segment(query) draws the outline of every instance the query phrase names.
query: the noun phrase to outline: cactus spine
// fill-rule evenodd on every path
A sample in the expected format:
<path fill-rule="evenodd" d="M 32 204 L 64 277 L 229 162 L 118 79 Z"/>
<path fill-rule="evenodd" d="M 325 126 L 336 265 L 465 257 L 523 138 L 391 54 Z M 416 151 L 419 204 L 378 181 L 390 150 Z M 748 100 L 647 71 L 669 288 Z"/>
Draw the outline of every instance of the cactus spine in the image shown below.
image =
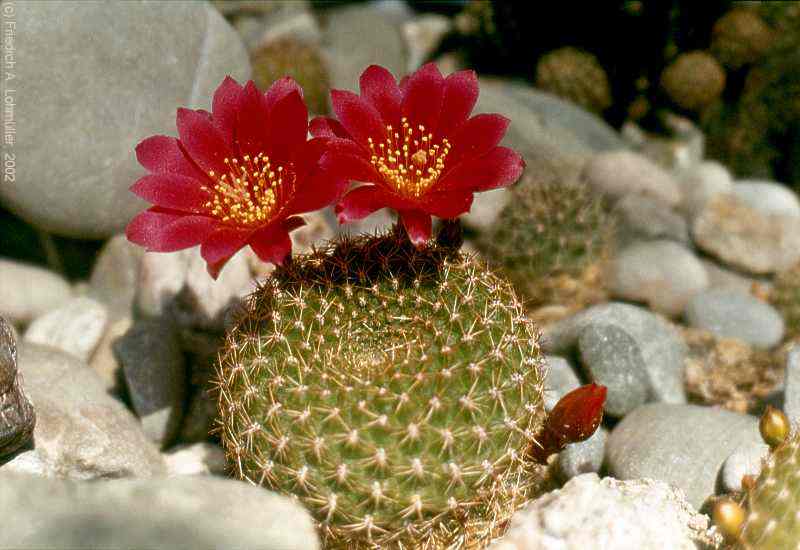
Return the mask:
<path fill-rule="evenodd" d="M 218 374 L 221 437 L 237 476 L 298 498 L 316 519 L 326 548 L 479 548 L 501 532 L 506 520 L 529 499 L 537 483 L 536 469 L 523 455 L 542 421 L 542 364 L 536 330 L 524 314 L 510 287 L 473 259 L 443 245 L 415 250 L 400 231 L 385 236 L 343 239 L 277 270 L 252 297 L 236 328 L 229 334 Z"/>

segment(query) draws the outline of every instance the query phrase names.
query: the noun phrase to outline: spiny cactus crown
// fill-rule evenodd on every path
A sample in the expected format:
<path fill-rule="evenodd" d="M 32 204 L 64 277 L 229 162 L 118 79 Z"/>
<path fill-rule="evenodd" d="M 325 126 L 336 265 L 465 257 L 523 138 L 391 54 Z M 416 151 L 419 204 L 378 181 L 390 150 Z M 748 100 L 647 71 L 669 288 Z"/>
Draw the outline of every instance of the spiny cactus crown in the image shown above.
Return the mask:
<path fill-rule="evenodd" d="M 565 301 L 565 297 L 576 282 L 587 275 L 587 270 L 597 265 L 609 252 L 613 237 L 613 218 L 600 198 L 584 185 L 577 182 L 565 183 L 556 178 L 538 179 L 527 172 L 512 192 L 513 196 L 491 231 L 487 232 L 479 242 L 479 246 L 489 260 L 501 268 L 515 286 L 530 302 L 532 306 Z"/>
<path fill-rule="evenodd" d="M 539 61 L 536 70 L 536 86 L 593 111 L 599 113 L 608 108 L 612 102 L 610 86 L 606 72 L 596 57 L 588 52 L 573 47 L 564 47 L 545 54 Z"/>
<path fill-rule="evenodd" d="M 746 496 L 747 515 L 740 536 L 739 548 L 763 550 L 800 550 L 800 431 L 795 429 L 794 433 L 774 449 L 765 461 L 760 475 Z"/>
<path fill-rule="evenodd" d="M 250 299 L 246 312 L 229 337 L 218 375 L 222 439 L 237 475 L 300 499 L 319 523 L 327 548 L 471 548 L 478 541 L 486 542 L 528 497 L 535 477 L 523 455 L 542 419 L 542 363 L 536 333 L 508 285 L 473 260 L 443 245 L 417 250 L 397 231 L 386 236 L 348 238 L 279 269 Z"/>

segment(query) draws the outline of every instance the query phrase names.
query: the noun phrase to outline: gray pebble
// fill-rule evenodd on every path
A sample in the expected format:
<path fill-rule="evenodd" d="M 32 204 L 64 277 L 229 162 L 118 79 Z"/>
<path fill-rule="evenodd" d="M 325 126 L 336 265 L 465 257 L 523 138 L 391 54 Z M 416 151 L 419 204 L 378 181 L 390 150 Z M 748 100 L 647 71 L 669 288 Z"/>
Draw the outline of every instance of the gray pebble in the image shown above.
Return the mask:
<path fill-rule="evenodd" d="M 582 442 L 568 445 L 557 457 L 558 471 L 561 477 L 566 480 L 585 473 L 595 472 L 599 472 L 602 466 L 605 452 L 605 447 L 609 433 L 601 426 L 590 438 Z"/>
<path fill-rule="evenodd" d="M 720 482 L 722 491 L 727 492 L 738 492 L 742 490 L 742 478 L 746 475 L 751 475 L 756 476 L 760 473 L 762 466 L 762 460 L 766 457 L 769 452 L 769 446 L 763 443 L 756 443 L 746 444 L 739 447 L 725 460 L 720 473 Z"/>
<path fill-rule="evenodd" d="M 544 397 L 546 410 L 551 410 L 561 398 L 569 392 L 578 388 L 581 384 L 573 368 L 567 360 L 561 357 L 549 355 L 544 357 L 548 368 L 546 379 L 544 383 L 545 385 Z"/>
<path fill-rule="evenodd" d="M 788 353 L 785 375 L 785 385 L 783 395 L 783 410 L 793 424 L 800 423 L 800 346 L 794 345 Z"/>

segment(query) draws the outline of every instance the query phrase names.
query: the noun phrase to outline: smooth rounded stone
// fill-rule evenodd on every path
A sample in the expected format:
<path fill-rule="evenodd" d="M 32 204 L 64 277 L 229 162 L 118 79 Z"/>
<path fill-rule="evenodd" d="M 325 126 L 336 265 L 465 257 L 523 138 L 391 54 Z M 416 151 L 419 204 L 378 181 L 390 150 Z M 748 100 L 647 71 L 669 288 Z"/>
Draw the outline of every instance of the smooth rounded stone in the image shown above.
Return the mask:
<path fill-rule="evenodd" d="M 779 313 L 770 305 L 747 293 L 730 289 L 711 289 L 698 294 L 687 304 L 685 316 L 687 323 L 692 327 L 703 329 L 720 338 L 735 338 L 758 348 L 770 348 L 780 343 L 785 331 L 785 323 Z"/>
<path fill-rule="evenodd" d="M 659 240 L 632 244 L 617 254 L 611 262 L 608 270 L 609 288 L 614 296 L 627 300 L 646 303 L 652 310 L 670 316 L 677 316 L 682 313 L 691 297 L 708 287 L 709 281 L 705 268 L 699 259 L 686 247 L 673 241 Z"/>
<path fill-rule="evenodd" d="M 628 241 L 666 239 L 686 244 L 690 242 L 688 225 L 685 219 L 671 208 L 665 208 L 663 203 L 657 200 L 643 195 L 631 194 L 623 197 L 616 205 L 615 211 L 618 216 L 620 227 L 617 231 Z"/>
<path fill-rule="evenodd" d="M 629 194 L 638 194 L 647 196 L 659 201 L 670 207 L 678 206 L 682 198 L 680 187 L 673 177 L 663 169 L 642 155 L 631 151 L 614 151 L 597 154 L 589 160 L 584 167 L 582 177 L 585 182 L 604 195 L 612 199 L 619 199 Z"/>
<path fill-rule="evenodd" d="M 130 314 L 111 322 L 102 337 L 89 364 L 90 368 L 97 373 L 107 392 L 116 396 L 122 395 L 125 383 L 123 378 L 121 365 L 114 352 L 114 346 L 128 331 L 132 326 L 134 322 Z"/>
<path fill-rule="evenodd" d="M 795 193 L 785 185 L 773 182 L 756 180 L 740 180 L 735 182 L 732 191 L 735 196 L 749 206 L 765 214 L 786 215 L 800 217 L 800 201 Z"/>
<path fill-rule="evenodd" d="M 185 360 L 181 350 L 178 333 L 170 320 L 161 318 L 152 320 L 139 320 L 113 346 L 116 357 L 122 366 L 124 377 L 135 414 L 141 419 L 142 429 L 149 439 L 162 446 L 169 444 L 177 434 L 183 417 L 186 386 Z"/>
<path fill-rule="evenodd" d="M 622 127 L 621 132 L 624 138 L 634 144 L 636 150 L 666 169 L 672 171 L 683 171 L 695 166 L 701 162 L 705 153 L 705 138 L 702 132 L 691 120 L 669 113 L 664 121 L 669 129 L 672 135 L 668 136 L 647 132 L 634 123 L 626 122 Z"/>
<path fill-rule="evenodd" d="M 739 492 L 743 490 L 742 485 L 742 480 L 745 475 L 749 475 L 757 477 L 761 470 L 763 460 L 769 453 L 769 446 L 762 442 L 754 444 L 746 444 L 739 447 L 726 459 L 722 466 L 719 480 L 722 492 Z"/>
<path fill-rule="evenodd" d="M 53 1 L 20 3 L 16 8 L 18 54 L 27 61 L 16 66 L 19 97 L 36 97 L 36 102 L 18 102 L 16 116 L 27 123 L 15 146 L 17 161 L 17 183 L 0 187 L 0 203 L 39 229 L 76 238 L 104 238 L 120 232 L 135 213 L 147 205 L 128 190 L 131 185 L 144 171 L 135 160 L 134 147 L 145 137 L 174 130 L 176 107 L 209 108 L 213 92 L 227 74 L 244 81 L 249 74 L 249 60 L 239 37 L 218 12 L 206 3 L 177 1 L 157 3 L 128 2 L 118 5 L 90 2 Z"/>
<path fill-rule="evenodd" d="M 705 161 L 682 172 L 676 179 L 681 187 L 683 199 L 680 207 L 690 218 L 694 218 L 711 198 L 717 195 L 731 192 L 733 185 L 733 179 L 729 170 L 723 165 L 715 161 Z"/>
<path fill-rule="evenodd" d="M 502 187 L 485 192 L 475 194 L 471 210 L 460 218 L 462 222 L 466 227 L 480 231 L 485 231 L 492 227 L 499 217 L 505 207 L 511 199 L 512 195 L 509 189 Z"/>
<path fill-rule="evenodd" d="M 93 267 L 89 282 L 90 286 L 89 295 L 107 305 L 113 317 L 129 315 L 134 302 L 141 260 L 145 252 L 143 248 L 128 241 L 125 235 L 114 235 L 102 248 Z"/>
<path fill-rule="evenodd" d="M 8 259 L 0 258 L 0 314 L 13 324 L 27 324 L 32 320 L 66 303 L 72 296 L 73 292 L 68 282 L 60 276 L 50 271 L 31 265 Z"/>
<path fill-rule="evenodd" d="M 800 424 L 800 345 L 795 345 L 788 351 L 787 358 L 783 396 L 783 410 L 793 424 Z"/>
<path fill-rule="evenodd" d="M 186 280 L 189 262 L 192 253 L 191 249 L 170 253 L 146 252 L 142 258 L 136 286 L 135 299 L 135 307 L 137 312 L 146 317 L 157 317 L 168 311 L 173 301 L 184 285 Z"/>
<path fill-rule="evenodd" d="M 387 68 L 392 74 L 399 76 L 406 73 L 407 59 L 401 25 L 373 6 L 362 5 L 339 6 L 326 11 L 325 22 L 323 29 L 323 51 L 330 76 L 331 89 L 357 90 L 360 75 L 366 67 L 375 63 Z"/>
<path fill-rule="evenodd" d="M 737 290 L 744 293 L 750 293 L 755 286 L 762 286 L 769 289 L 773 283 L 767 280 L 751 277 L 726 268 L 713 261 L 704 258 L 700 260 L 708 275 L 709 281 L 709 288 L 714 289 L 728 289 Z"/>
<path fill-rule="evenodd" d="M 571 391 L 580 387 L 581 383 L 573 368 L 565 358 L 552 355 L 548 355 L 544 357 L 547 365 L 546 377 L 544 383 L 545 389 L 544 393 L 545 409 L 549 412 L 562 397 Z"/>
<path fill-rule="evenodd" d="M 800 260 L 800 217 L 780 215 L 768 215 L 749 206 L 733 195 L 721 194 L 709 200 L 694 220 L 692 226 L 693 238 L 698 247 L 710 255 L 735 268 L 754 274 L 768 274 L 788 269 Z"/>
<path fill-rule="evenodd" d="M 562 488 L 539 497 L 514 515 L 504 536 L 490 546 L 487 550 L 580 550 L 591 549 L 636 550 L 696 550 L 699 546 L 722 541 L 709 532 L 709 517 L 699 513 L 688 503 L 681 492 L 659 481 L 644 479 L 622 481 L 611 478 L 600 479 L 596 473 L 587 473 L 571 479 Z"/>
<path fill-rule="evenodd" d="M 590 438 L 584 441 L 568 445 L 557 457 L 558 472 L 562 479 L 568 480 L 582 474 L 600 471 L 603 463 L 608 432 L 601 426 Z"/>
<path fill-rule="evenodd" d="M 452 30 L 453 24 L 451 18 L 438 14 L 429 13 L 420 15 L 404 23 L 401 28 L 408 54 L 407 70 L 411 72 L 417 69 L 435 53 L 444 37 Z"/>
<path fill-rule="evenodd" d="M 164 463 L 158 451 L 144 434 L 138 421 L 123 404 L 107 394 L 103 384 L 93 370 L 73 356 L 54 349 L 24 342 L 19 351 L 19 368 L 24 378 L 26 390 L 35 406 L 37 419 L 34 435 L 34 448 L 20 453 L 0 468 L 0 473 L 25 473 L 45 477 L 59 477 L 83 480 L 128 477 L 148 477 L 162 475 L 165 471 Z"/>
<path fill-rule="evenodd" d="M 608 390 L 604 411 L 610 416 L 621 417 L 646 401 L 648 393 L 648 378 L 645 364 L 638 344 L 625 330 L 611 324 L 592 323 L 581 331 L 578 340 L 578 348 L 582 364 L 590 379 L 595 382 L 606 386 Z"/>
<path fill-rule="evenodd" d="M 178 446 L 163 454 L 166 465 L 168 476 L 205 475 L 217 474 L 224 475 L 227 468 L 225 452 L 219 445 L 207 442 L 201 442 L 192 444 Z"/>
<path fill-rule="evenodd" d="M 687 499 L 693 506 L 699 507 L 706 498 L 714 494 L 717 478 L 722 464 L 739 446 L 761 442 L 757 418 L 720 409 L 690 405 L 679 405 L 663 403 L 654 403 L 645 405 L 629 413 L 611 432 L 606 448 L 606 463 L 612 476 L 621 479 L 651 478 L 663 481 L 681 489 L 686 493 Z"/>
<path fill-rule="evenodd" d="M 670 403 L 686 403 L 686 397 L 683 382 L 684 365 L 688 352 L 687 346 L 676 328 L 646 309 L 628 304 L 616 302 L 609 303 L 593 306 L 544 329 L 542 344 L 543 352 L 550 354 L 566 354 L 577 350 L 579 336 L 585 327 L 595 325 L 612 325 L 626 332 L 636 343 L 644 361 L 649 380 L 649 399 Z"/>
<path fill-rule="evenodd" d="M 24 335 L 24 341 L 52 347 L 71 354 L 84 362 L 88 361 L 97 347 L 108 325 L 108 310 L 102 303 L 87 297 L 77 297 L 56 309 L 51 311 L 36 319 L 30 324 Z"/>
<path fill-rule="evenodd" d="M 320 546 L 310 516 L 301 506 L 287 498 L 239 481 L 212 477 L 180 477 L 152 480 L 112 480 L 96 483 L 38 479 L 27 476 L 4 475 L 0 469 L 3 490 L 0 494 L 0 515 L 15 519 L 5 523 L 0 538 L 0 546 L 7 548 L 37 548 L 60 549 L 87 548 L 119 549 L 140 548 L 172 550 L 191 550 L 203 548 L 237 548 L 259 550 L 319 550 Z"/>
<path fill-rule="evenodd" d="M 4 318 L 0 317 L 0 457 L 11 455 L 30 441 L 36 421 L 36 415 L 32 404 L 25 393 L 22 378 L 17 365 L 17 356 L 16 339 L 10 326 Z"/>

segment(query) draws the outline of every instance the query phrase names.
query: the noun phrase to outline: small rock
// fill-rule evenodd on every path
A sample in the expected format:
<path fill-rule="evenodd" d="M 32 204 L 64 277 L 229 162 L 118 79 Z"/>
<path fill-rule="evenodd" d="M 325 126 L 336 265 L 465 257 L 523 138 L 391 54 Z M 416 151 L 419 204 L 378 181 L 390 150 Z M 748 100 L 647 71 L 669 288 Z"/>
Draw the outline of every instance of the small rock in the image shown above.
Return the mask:
<path fill-rule="evenodd" d="M 69 353 L 84 361 L 88 361 L 97 347 L 106 329 L 108 322 L 108 312 L 106 307 L 98 301 L 85 297 L 77 297 L 58 308 L 49 312 L 33 321 L 25 332 L 24 339 L 28 342 L 52 347 Z"/>
<path fill-rule="evenodd" d="M 36 421 L 34 408 L 24 391 L 22 378 L 18 370 L 16 342 L 10 325 L 0 316 L 0 457 L 11 455 L 30 441 Z"/>
<path fill-rule="evenodd" d="M 760 348 L 770 348 L 778 344 L 783 337 L 785 330 L 784 322 L 779 313 L 770 305 L 761 301 L 749 294 L 729 289 L 713 289 L 697 294 L 688 304 L 686 310 L 686 320 L 690 326 L 706 330 L 720 338 L 734 338 Z"/>
<path fill-rule="evenodd" d="M 800 422 L 800 346 L 795 345 L 790 350 L 787 356 L 783 405 L 784 411 L 794 425 Z"/>
<path fill-rule="evenodd" d="M 563 479 L 568 480 L 585 473 L 599 472 L 602 466 L 608 433 L 604 428 L 600 427 L 590 438 L 584 441 L 568 445 L 558 456 L 557 461 L 559 474 Z"/>
<path fill-rule="evenodd" d="M 733 195 L 720 194 L 708 201 L 693 222 L 692 231 L 695 242 L 704 251 L 732 267 L 756 274 L 768 274 L 790 268 L 800 260 L 800 217 L 770 214 L 768 215 L 751 207 Z"/>
<path fill-rule="evenodd" d="M 461 217 L 463 224 L 467 227 L 480 231 L 486 231 L 495 223 L 503 210 L 510 200 L 512 195 L 507 188 L 498 188 L 482 193 L 476 194 L 470 211 Z"/>
<path fill-rule="evenodd" d="M 39 229 L 76 238 L 104 238 L 119 232 L 145 204 L 128 190 L 134 181 L 144 173 L 133 153 L 136 144 L 148 135 L 174 132 L 176 105 L 208 109 L 214 90 L 228 73 L 241 81 L 249 75 L 249 61 L 239 36 L 209 4 L 197 2 L 126 2 L 116 6 L 104 3 L 47 2 L 16 5 L 17 49 L 28 62 L 18 64 L 16 73 L 20 97 L 37 97 L 37 103 L 17 102 L 16 119 L 27 121 L 27 131 L 19 133 L 15 148 L 17 159 L 17 184 L 0 186 L 0 203 Z"/>
<path fill-rule="evenodd" d="M 546 410 L 550 411 L 562 397 L 571 391 L 578 388 L 581 384 L 573 368 L 567 360 L 557 356 L 549 355 L 544 358 L 547 365 L 547 372 L 544 384 L 545 386 L 544 397 Z"/>
<path fill-rule="evenodd" d="M 592 472 L 574 477 L 560 489 L 543 495 L 515 514 L 505 535 L 487 550 L 582 550 L 586 549 L 641 550 L 697 550 L 696 542 L 705 542 L 711 536 L 707 531 L 710 518 L 695 511 L 680 491 L 658 481 L 643 479 L 624 481 L 608 478 L 601 479 Z"/>
<path fill-rule="evenodd" d="M 672 326 L 646 309 L 617 302 L 605 304 L 593 306 L 575 315 L 546 328 L 542 342 L 543 349 L 546 353 L 563 354 L 576 350 L 581 332 L 585 327 L 593 325 L 613 325 L 626 332 L 636 342 L 648 372 L 650 399 L 671 403 L 686 403 L 686 397 L 683 384 L 684 364 L 688 353 L 688 349 L 679 332 Z"/>
<path fill-rule="evenodd" d="M 624 123 L 621 132 L 623 137 L 634 144 L 636 150 L 667 170 L 678 172 L 689 170 L 696 166 L 702 161 L 705 151 L 705 138 L 702 131 L 690 120 L 670 113 L 664 121 L 671 132 L 671 136 L 646 132 L 641 127 L 629 122 Z"/>
<path fill-rule="evenodd" d="M 617 204 L 615 209 L 620 223 L 619 233 L 625 237 L 626 241 L 666 239 L 686 244 L 690 242 L 688 226 L 684 218 L 671 209 L 666 207 L 659 201 L 643 195 L 632 194 L 623 197 Z"/>
<path fill-rule="evenodd" d="M 212 477 L 180 477 L 152 480 L 110 480 L 98 483 L 35 479 L 29 476 L 1 475 L 3 489 L 0 493 L 0 516 L 15 518 L 4 524 L 0 545 L 9 548 L 37 548 L 60 549 L 89 548 L 118 549 L 138 548 L 180 550 L 215 548 L 266 550 L 319 550 L 320 546 L 311 518 L 303 508 L 289 499 L 239 481 Z"/>
<path fill-rule="evenodd" d="M 691 297 L 709 286 L 708 276 L 700 260 L 688 249 L 682 245 L 672 241 L 660 240 L 633 244 L 618 253 L 609 266 L 609 288 L 616 297 L 648 304 L 652 310 L 671 316 L 676 316 L 682 313 Z"/>
<path fill-rule="evenodd" d="M 761 470 L 762 464 L 762 460 L 769 454 L 769 446 L 762 442 L 754 444 L 746 444 L 739 447 L 724 461 L 720 475 L 721 488 L 723 492 L 739 492 L 743 490 L 742 485 L 742 478 L 746 475 L 751 475 L 757 477 Z"/>
<path fill-rule="evenodd" d="M 72 296 L 72 289 L 67 281 L 53 272 L 34 266 L 11 260 L 0 258 L 0 314 L 13 324 L 25 324 L 66 303 Z"/>
<path fill-rule="evenodd" d="M 182 419 L 186 386 L 185 361 L 180 346 L 180 340 L 176 330 L 170 321 L 163 319 L 137 321 L 131 328 L 114 346 L 114 352 L 121 365 L 134 411 L 141 420 L 144 432 L 153 441 L 162 446 L 169 444 L 177 433 Z"/>
<path fill-rule="evenodd" d="M 758 279 L 744 275 L 721 266 L 715 262 L 704 258 L 700 260 L 708 275 L 709 281 L 709 288 L 716 289 L 730 289 L 745 293 L 750 293 L 754 287 L 762 287 L 769 289 L 772 283 L 764 279 Z"/>
<path fill-rule="evenodd" d="M 606 386 L 608 391 L 604 412 L 615 417 L 621 417 L 646 401 L 648 392 L 648 378 L 645 364 L 638 344 L 626 331 L 611 324 L 594 323 L 585 327 L 579 335 L 578 344 L 582 365 L 592 381 Z"/>
<path fill-rule="evenodd" d="M 100 341 L 90 363 L 90 367 L 98 374 L 107 392 L 118 397 L 123 393 L 124 381 L 121 365 L 114 352 L 114 346 L 128 331 L 133 326 L 133 320 L 129 315 L 118 319 L 110 324 Z"/>
<path fill-rule="evenodd" d="M 765 214 L 785 215 L 789 216 L 800 217 L 800 201 L 795 193 L 789 188 L 783 184 L 766 181 L 754 180 L 740 180 L 735 183 L 732 190 L 733 194 L 748 206 Z"/>
<path fill-rule="evenodd" d="M 704 161 L 696 166 L 692 167 L 681 173 L 677 180 L 682 190 L 683 199 L 681 203 L 681 210 L 688 214 L 690 218 L 694 218 L 711 198 L 717 195 L 731 192 L 733 185 L 732 175 L 728 169 L 716 161 Z"/>
<path fill-rule="evenodd" d="M 136 310 L 144 316 L 155 317 L 162 315 L 167 311 L 177 295 L 185 284 L 191 250 L 184 250 L 179 252 L 169 253 L 147 252 L 142 257 L 136 289 Z"/>
<path fill-rule="evenodd" d="M 629 194 L 639 194 L 648 196 L 661 202 L 670 207 L 678 205 L 682 199 L 679 185 L 671 175 L 642 155 L 629 151 L 615 151 L 597 154 L 585 165 L 582 176 L 585 181 L 599 192 L 613 199 L 619 199 Z"/>
<path fill-rule="evenodd" d="M 450 18 L 440 14 L 429 13 L 418 16 L 402 25 L 402 31 L 408 53 L 408 62 L 407 69 L 410 73 L 420 67 L 436 51 L 445 35 L 452 30 L 452 22 Z"/>
<path fill-rule="evenodd" d="M 92 270 L 90 281 L 90 296 L 99 300 L 107 306 L 114 317 L 129 315 L 134 302 L 141 260 L 145 253 L 143 248 L 130 242 L 125 235 L 117 235 L 109 239 L 100 252 Z"/>
<path fill-rule="evenodd" d="M 50 348 L 24 342 L 19 355 L 19 369 L 24 377 L 26 390 L 36 407 L 37 419 L 34 435 L 34 448 L 21 453 L 0 468 L 0 472 L 25 473 L 45 477 L 59 477 L 83 480 L 106 478 L 157 476 L 164 473 L 164 463 L 157 449 L 148 441 L 137 420 L 124 405 L 106 393 L 103 384 L 93 370 L 73 356 Z"/>
<path fill-rule="evenodd" d="M 757 418 L 720 409 L 690 405 L 678 405 L 663 403 L 645 405 L 629 413 L 612 431 L 606 447 L 606 457 L 610 475 L 620 479 L 653 478 L 670 484 L 683 490 L 692 506 L 699 507 L 706 498 L 714 494 L 716 483 L 722 464 L 740 445 L 761 443 Z"/>
<path fill-rule="evenodd" d="M 226 459 L 224 450 L 218 445 L 207 442 L 194 443 L 196 444 L 178 446 L 164 455 L 168 476 L 203 475 L 216 474 L 223 475 L 226 471 Z"/>

